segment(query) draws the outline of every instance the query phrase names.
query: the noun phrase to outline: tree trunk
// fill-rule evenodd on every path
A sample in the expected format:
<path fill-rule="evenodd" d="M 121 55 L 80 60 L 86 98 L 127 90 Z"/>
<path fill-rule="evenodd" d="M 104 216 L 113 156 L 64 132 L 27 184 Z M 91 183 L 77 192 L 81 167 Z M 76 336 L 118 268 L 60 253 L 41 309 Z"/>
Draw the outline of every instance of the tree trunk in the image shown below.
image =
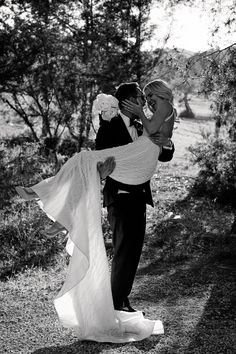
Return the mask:
<path fill-rule="evenodd" d="M 46 137 L 47 135 L 47 126 L 44 119 L 42 119 L 42 126 L 41 135 L 42 137 Z"/>
<path fill-rule="evenodd" d="M 84 133 L 86 128 L 87 112 L 87 87 L 86 82 L 83 86 L 83 94 L 81 112 L 81 116 L 79 124 L 79 128 L 78 147 L 78 152 L 79 150 L 80 152 L 84 142 Z"/>
<path fill-rule="evenodd" d="M 181 112 L 180 111 L 179 117 L 194 118 L 195 118 L 195 115 L 192 110 L 190 106 L 188 100 L 189 102 L 188 98 L 188 94 L 186 91 L 184 94 L 183 101 L 185 105 L 185 110 Z"/>
<path fill-rule="evenodd" d="M 52 137 L 52 131 L 51 133 L 49 118 L 47 114 L 43 114 L 45 115 L 42 115 L 42 129 L 41 134 L 42 132 L 42 137 L 47 137 L 45 136 Z"/>
<path fill-rule="evenodd" d="M 184 93 L 184 97 L 183 99 L 185 106 L 186 112 L 186 116 L 190 118 L 194 118 L 195 116 L 189 104 L 188 97 L 188 93 Z"/>
<path fill-rule="evenodd" d="M 236 237 L 236 214 L 234 217 L 234 221 L 232 225 L 230 233 L 231 235 L 235 235 Z"/>
<path fill-rule="evenodd" d="M 236 122 L 232 124 L 229 130 L 229 137 L 232 142 L 236 142 Z"/>
<path fill-rule="evenodd" d="M 215 119 L 215 137 L 218 138 L 220 133 L 221 124 L 221 120 L 220 116 L 217 116 Z"/>
<path fill-rule="evenodd" d="M 141 35 L 142 17 L 142 1 L 139 1 L 138 4 L 138 12 L 139 10 L 138 17 L 138 23 L 136 31 L 136 56 L 137 54 L 136 61 L 136 72 L 137 82 L 140 83 L 141 79 Z"/>

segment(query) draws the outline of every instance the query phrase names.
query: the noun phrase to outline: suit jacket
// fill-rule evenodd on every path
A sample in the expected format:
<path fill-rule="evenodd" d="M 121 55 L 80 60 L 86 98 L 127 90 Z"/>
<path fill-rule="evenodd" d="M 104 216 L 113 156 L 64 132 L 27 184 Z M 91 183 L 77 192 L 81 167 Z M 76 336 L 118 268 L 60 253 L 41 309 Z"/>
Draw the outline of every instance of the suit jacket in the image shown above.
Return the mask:
<path fill-rule="evenodd" d="M 132 142 L 132 139 L 121 116 L 119 115 L 115 117 L 109 122 L 101 120 L 100 128 L 99 128 L 96 139 L 96 148 L 97 150 L 109 148 L 118 146 L 125 145 Z M 153 203 L 152 196 L 150 186 L 150 181 L 143 184 L 137 185 L 129 185 L 118 182 L 107 176 L 105 185 L 103 190 L 104 200 L 104 206 L 107 206 L 113 203 L 118 192 L 118 190 L 122 190 L 130 192 L 137 194 L 137 197 L 144 194 L 145 202 L 153 207 Z M 174 151 L 174 145 L 171 150 L 163 148 L 159 158 L 160 161 L 169 161 L 172 159 Z M 137 131 L 139 136 L 143 132 L 139 128 Z"/>

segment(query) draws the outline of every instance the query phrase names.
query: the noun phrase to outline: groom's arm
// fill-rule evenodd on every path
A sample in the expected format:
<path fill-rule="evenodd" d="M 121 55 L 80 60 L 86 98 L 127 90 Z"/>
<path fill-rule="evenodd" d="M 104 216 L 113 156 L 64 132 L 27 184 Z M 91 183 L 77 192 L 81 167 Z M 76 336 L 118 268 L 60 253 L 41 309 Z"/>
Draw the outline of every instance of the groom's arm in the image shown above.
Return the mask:
<path fill-rule="evenodd" d="M 100 150 L 113 147 L 114 146 L 112 140 L 112 130 L 110 124 L 110 122 L 104 121 L 100 126 L 96 136 L 95 145 L 96 150 Z"/>
<path fill-rule="evenodd" d="M 96 138 L 95 143 L 96 150 L 100 150 L 112 147 L 112 139 L 111 134 L 110 123 L 105 121 L 99 128 Z M 97 169 L 99 173 L 101 180 L 105 179 L 108 176 L 112 173 L 116 165 L 114 157 L 113 158 L 112 156 L 107 158 L 104 162 L 101 161 L 97 163 Z"/>
<path fill-rule="evenodd" d="M 152 141 L 155 144 L 159 146 L 161 150 L 159 156 L 159 161 L 163 162 L 167 162 L 171 160 L 173 157 L 173 156 L 175 149 L 174 145 L 170 138 L 168 138 L 161 132 L 157 132 L 155 133 L 150 135 L 149 137 Z"/>
<path fill-rule="evenodd" d="M 115 159 L 114 157 L 109 157 L 103 162 L 101 162 L 101 161 L 97 163 L 97 169 L 99 173 L 101 181 L 102 180 L 103 180 L 112 173 L 115 168 L 116 164 Z"/>
<path fill-rule="evenodd" d="M 172 141 L 169 142 L 171 143 L 170 147 L 164 146 L 163 146 L 160 154 L 158 160 L 159 158 L 159 161 L 163 162 L 167 162 L 171 160 L 172 160 L 175 149 L 174 145 Z"/>

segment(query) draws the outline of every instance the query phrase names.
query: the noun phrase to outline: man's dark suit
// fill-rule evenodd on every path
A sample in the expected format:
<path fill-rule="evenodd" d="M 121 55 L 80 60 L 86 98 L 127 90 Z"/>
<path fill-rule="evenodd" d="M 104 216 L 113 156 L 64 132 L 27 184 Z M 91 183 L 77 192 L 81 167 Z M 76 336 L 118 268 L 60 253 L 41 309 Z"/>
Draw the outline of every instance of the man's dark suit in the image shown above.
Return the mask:
<path fill-rule="evenodd" d="M 104 198 L 104 206 L 107 207 L 108 214 L 108 218 L 113 234 L 114 257 L 112 262 L 111 283 L 113 299 L 115 309 L 120 309 L 129 304 L 128 295 L 130 294 L 141 254 L 143 245 L 146 223 L 146 204 L 154 205 L 153 203 L 149 181 L 141 185 L 129 185 L 118 182 L 107 176 L 103 192 Z M 96 150 L 124 145 L 133 141 L 121 116 L 118 115 L 109 122 L 103 120 L 96 136 Z M 163 148 L 159 158 L 160 161 L 168 161 L 172 159 L 174 151 L 174 146 L 171 150 Z M 120 193 L 120 191 L 125 191 L 129 193 Z M 140 135 L 140 130 L 137 135 Z"/>

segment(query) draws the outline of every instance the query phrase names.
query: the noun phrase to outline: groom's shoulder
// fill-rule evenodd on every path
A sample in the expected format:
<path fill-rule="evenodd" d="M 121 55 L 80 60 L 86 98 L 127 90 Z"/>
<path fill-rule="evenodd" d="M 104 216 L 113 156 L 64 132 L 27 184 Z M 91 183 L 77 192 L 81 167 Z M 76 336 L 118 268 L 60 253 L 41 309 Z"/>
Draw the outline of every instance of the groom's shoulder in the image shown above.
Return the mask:
<path fill-rule="evenodd" d="M 122 122 L 122 118 L 119 114 L 117 115 L 111 119 L 110 123 L 111 127 L 115 127 L 119 126 Z"/>
<path fill-rule="evenodd" d="M 111 122 L 116 122 L 120 120 L 121 118 L 120 114 L 117 114 L 116 116 L 112 118 L 110 122 L 113 123 Z"/>
<path fill-rule="evenodd" d="M 118 115 L 114 117 L 109 121 L 103 121 L 98 130 L 98 135 L 102 135 L 113 134 L 113 132 L 115 133 L 120 127 L 122 123 L 122 119 L 120 115 Z"/>

